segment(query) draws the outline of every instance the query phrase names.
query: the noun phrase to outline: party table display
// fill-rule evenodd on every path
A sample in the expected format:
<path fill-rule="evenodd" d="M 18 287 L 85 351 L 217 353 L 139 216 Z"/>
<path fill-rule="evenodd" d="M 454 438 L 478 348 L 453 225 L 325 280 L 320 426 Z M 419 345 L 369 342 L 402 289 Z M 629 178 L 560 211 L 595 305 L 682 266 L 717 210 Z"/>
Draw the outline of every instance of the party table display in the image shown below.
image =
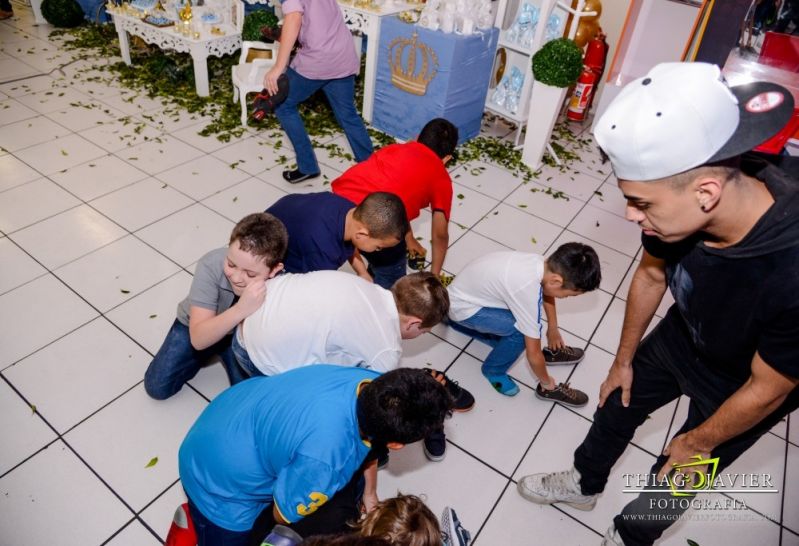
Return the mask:
<path fill-rule="evenodd" d="M 206 0 L 205 5 L 200 7 L 192 6 L 190 0 L 171 0 L 163 3 L 159 0 L 135 0 L 119 4 L 108 3 L 106 9 L 113 19 L 119 39 L 121 55 L 126 64 L 131 65 L 129 34 L 140 37 L 146 42 L 161 48 L 190 53 L 193 61 L 196 91 L 199 96 L 209 96 L 207 61 L 208 56 L 221 56 L 233 53 L 241 48 L 240 20 L 243 16 L 242 4 L 237 0 Z"/>

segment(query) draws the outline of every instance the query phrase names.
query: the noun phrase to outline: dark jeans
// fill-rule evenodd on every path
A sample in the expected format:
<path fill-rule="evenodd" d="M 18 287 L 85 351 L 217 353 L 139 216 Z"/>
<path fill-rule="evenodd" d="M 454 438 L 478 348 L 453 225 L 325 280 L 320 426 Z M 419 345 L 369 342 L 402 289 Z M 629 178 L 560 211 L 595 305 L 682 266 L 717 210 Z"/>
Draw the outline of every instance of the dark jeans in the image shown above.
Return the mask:
<path fill-rule="evenodd" d="M 202 350 L 197 350 L 192 347 L 190 340 L 189 328 L 175 319 L 161 347 L 149 365 L 144 378 L 145 391 L 154 399 L 163 400 L 168 398 L 177 393 L 187 381 L 191 380 L 206 363 L 214 356 L 219 356 L 224 364 L 231 386 L 247 378 L 246 374 L 240 369 L 231 350 L 232 335 L 228 335 L 212 346 Z"/>
<path fill-rule="evenodd" d="M 305 174 L 314 174 L 320 171 L 311 142 L 298 111 L 298 106 L 316 92 L 321 89 L 325 94 L 339 125 L 343 130 L 357 162 L 361 162 L 368 158 L 374 149 L 362 119 L 355 106 L 354 89 L 354 75 L 332 80 L 317 80 L 305 78 L 289 67 L 286 72 L 289 85 L 289 94 L 285 101 L 275 109 L 275 113 L 295 150 L 298 169 Z"/>
<path fill-rule="evenodd" d="M 407 271 L 407 245 L 404 238 L 398 245 L 375 252 L 365 252 L 361 254 L 369 263 L 369 273 L 373 276 L 374 283 L 386 289 L 390 289 L 396 281 L 406 275 Z"/>
<path fill-rule="evenodd" d="M 688 417 L 677 434 L 681 434 L 695 428 L 716 411 L 743 383 L 713 371 L 695 354 L 689 336 L 673 308 L 654 330 L 640 344 L 632 364 L 634 373 L 629 408 L 622 407 L 620 388 L 610 395 L 602 408 L 598 408 L 594 415 L 594 421 L 585 439 L 575 452 L 574 464 L 581 476 L 580 484 L 583 494 L 590 495 L 600 493 L 604 490 L 610 471 L 633 437 L 636 429 L 655 411 L 683 394 L 690 398 Z M 665 495 L 656 493 L 641 493 L 614 518 L 614 524 L 626 546 L 651 545 L 686 510 L 677 503 L 669 503 L 669 509 L 650 508 L 650 500 L 662 499 Z M 712 452 L 711 457 L 719 457 L 717 473 L 734 461 L 786 415 L 799 405 L 799 390 L 795 390 L 778 409 L 750 430 L 720 445 Z M 661 454 L 649 472 L 656 474 L 669 458 Z"/>
<path fill-rule="evenodd" d="M 353 476 L 350 481 L 329 500 L 313 513 L 288 526 L 303 537 L 349 532 L 348 522 L 357 521 L 360 515 L 359 505 L 364 489 L 363 466 Z M 242 532 L 231 531 L 216 525 L 206 518 L 189 499 L 189 508 L 198 538 L 198 546 L 261 546 L 263 540 L 276 524 L 273 515 L 273 504 L 271 503 L 261 512 L 250 531 Z"/>

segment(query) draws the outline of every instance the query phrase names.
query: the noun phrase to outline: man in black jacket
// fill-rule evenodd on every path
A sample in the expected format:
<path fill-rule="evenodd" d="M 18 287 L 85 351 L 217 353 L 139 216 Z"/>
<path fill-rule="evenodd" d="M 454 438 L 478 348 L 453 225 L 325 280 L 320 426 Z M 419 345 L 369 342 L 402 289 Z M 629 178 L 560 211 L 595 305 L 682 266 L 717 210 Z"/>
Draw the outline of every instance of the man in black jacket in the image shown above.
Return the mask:
<path fill-rule="evenodd" d="M 619 347 L 614 361 L 600 389 L 599 405 L 587 436 L 574 455 L 574 468 L 563 472 L 525 476 L 518 483 L 519 494 L 536 503 L 562 503 L 590 511 L 606 485 L 610 471 L 648 415 L 684 394 L 691 398 L 687 419 L 653 466 L 641 494 L 616 516 L 604 539 L 606 545 L 650 545 L 690 506 L 695 491 L 714 486 L 714 478 L 799 404 L 799 183 L 772 165 L 743 161 L 741 156 L 779 131 L 794 112 L 791 94 L 780 86 L 761 82 L 728 88 L 715 65 L 700 63 L 664 63 L 625 87 L 596 124 L 595 139 L 610 159 L 627 203 L 626 216 L 642 228 L 643 256 L 631 283 Z M 649 336 L 641 340 L 668 287 L 676 302 Z"/>

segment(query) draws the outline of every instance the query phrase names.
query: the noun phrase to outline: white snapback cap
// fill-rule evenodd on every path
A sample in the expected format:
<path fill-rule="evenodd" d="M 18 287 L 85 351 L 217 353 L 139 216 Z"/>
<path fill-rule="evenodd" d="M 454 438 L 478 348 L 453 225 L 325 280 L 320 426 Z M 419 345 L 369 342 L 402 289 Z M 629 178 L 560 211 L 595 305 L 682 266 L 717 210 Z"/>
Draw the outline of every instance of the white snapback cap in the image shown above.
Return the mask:
<path fill-rule="evenodd" d="M 609 157 L 617 178 L 635 181 L 648 181 L 668 177 L 698 166 L 735 156 L 750 150 L 770 138 L 786 125 L 793 113 L 794 100 L 791 94 L 781 86 L 766 82 L 756 82 L 729 88 L 724 80 L 718 67 L 712 64 L 675 62 L 656 65 L 647 75 L 626 85 L 597 122 L 594 132 L 597 143 Z"/>

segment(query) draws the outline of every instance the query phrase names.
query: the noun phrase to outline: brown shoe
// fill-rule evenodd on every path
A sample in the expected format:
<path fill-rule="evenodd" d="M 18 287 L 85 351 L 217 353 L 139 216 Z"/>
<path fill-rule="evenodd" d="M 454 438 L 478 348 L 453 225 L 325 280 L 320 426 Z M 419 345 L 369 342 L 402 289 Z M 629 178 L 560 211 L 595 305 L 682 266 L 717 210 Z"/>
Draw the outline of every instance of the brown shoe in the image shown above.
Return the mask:
<path fill-rule="evenodd" d="M 568 383 L 560 383 L 553 390 L 544 389 L 539 382 L 535 393 L 538 398 L 544 400 L 559 402 L 565 405 L 575 407 L 581 407 L 586 405 L 588 401 L 588 396 L 583 392 L 579 390 L 570 388 Z"/>

